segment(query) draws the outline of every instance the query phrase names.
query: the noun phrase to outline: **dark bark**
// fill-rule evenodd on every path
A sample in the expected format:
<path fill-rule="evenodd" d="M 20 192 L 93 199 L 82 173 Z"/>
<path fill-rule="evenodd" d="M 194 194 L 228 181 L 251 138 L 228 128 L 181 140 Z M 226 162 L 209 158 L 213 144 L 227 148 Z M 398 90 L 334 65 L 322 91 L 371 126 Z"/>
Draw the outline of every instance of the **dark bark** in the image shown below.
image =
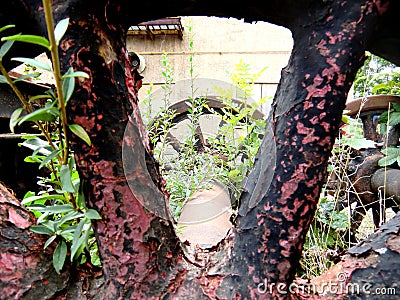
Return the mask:
<path fill-rule="evenodd" d="M 4 186 L 0 185 L 0 288 L 2 292 L 0 299 L 109 299 L 104 297 L 104 278 L 101 272 L 94 272 L 87 269 L 75 269 L 68 267 L 59 275 L 55 273 L 51 261 L 51 253 L 53 249 L 43 252 L 44 238 L 29 231 L 29 226 L 34 224 L 35 220 L 32 214 L 21 207 L 19 202 Z M 341 261 L 320 277 L 315 278 L 310 281 L 304 280 L 296 280 L 293 285 L 293 291 L 292 298 L 303 299 L 378 299 L 395 299 L 398 292 L 400 241 L 400 215 L 398 215 L 381 227 L 380 230 L 355 247 L 351 248 Z M 200 299 L 207 298 L 204 292 L 197 290 L 200 286 L 205 290 L 221 282 L 221 277 L 215 276 L 195 282 L 185 281 L 178 292 L 181 299 Z M 260 291 L 268 290 L 265 286 L 260 285 Z M 377 292 L 387 294 L 377 296 Z M 137 299 L 133 294 L 131 299 Z M 145 299 L 149 298 L 147 294 Z"/>
<path fill-rule="evenodd" d="M 47 299 L 47 296 L 51 296 L 65 289 L 65 287 L 69 280 L 70 275 L 67 270 L 59 275 L 54 271 L 52 264 L 52 249 L 43 250 L 43 246 L 46 240 L 46 237 L 35 234 L 29 230 L 29 226 L 34 225 L 34 216 L 28 211 L 21 207 L 20 203 L 14 197 L 4 186 L 0 184 L 0 281 L 1 299 Z"/>
<path fill-rule="evenodd" d="M 274 285 L 280 283 L 285 284 L 293 279 L 308 229 L 315 213 L 318 199 L 326 177 L 326 168 L 339 126 L 347 95 L 358 69 L 363 62 L 365 46 L 373 33 L 373 24 L 377 19 L 375 8 L 370 6 L 360 10 L 360 3 L 337 1 L 328 8 L 315 6 L 309 10 L 307 15 L 301 16 L 302 25 L 293 24 L 294 48 L 288 65 L 283 71 L 278 91 L 275 97 L 268 123 L 267 136 L 260 150 L 258 160 L 247 184 L 247 193 L 243 195 L 237 229 L 235 247 L 254 249 L 252 256 L 248 253 L 236 256 L 238 260 L 237 266 L 253 266 L 249 277 L 268 278 L 268 282 Z M 261 267 L 259 261 L 265 262 Z"/>
<path fill-rule="evenodd" d="M 71 65 L 76 69 L 87 72 L 91 79 L 80 83 L 74 97 L 70 101 L 69 114 L 73 123 L 81 124 L 91 136 L 92 147 L 85 146 L 78 138 L 74 143 L 75 155 L 81 175 L 85 182 L 88 205 L 98 211 L 102 215 L 102 220 L 94 224 L 102 262 L 105 281 L 103 295 L 106 299 L 160 297 L 174 290 L 186 272 L 182 264 L 182 250 L 179 246 L 179 241 L 175 233 L 166 208 L 166 197 L 162 189 L 161 179 L 155 162 L 150 152 L 148 140 L 139 112 L 133 78 L 124 43 L 124 31 L 119 23 L 109 24 L 110 20 L 117 19 L 119 14 L 109 6 L 106 13 L 77 9 L 71 17 L 70 28 L 61 46 L 61 60 L 65 69 Z M 69 8 L 61 2 L 56 7 L 60 19 L 69 14 Z M 129 171 L 123 168 L 122 155 L 127 155 L 132 158 Z M 159 210 L 150 210 L 143 205 L 149 203 Z"/>
<path fill-rule="evenodd" d="M 284 298 L 290 296 L 277 293 L 278 284 L 287 285 L 293 280 L 307 231 L 314 215 L 321 188 L 326 178 L 327 161 L 335 139 L 348 91 L 369 46 L 378 53 L 387 52 L 386 57 L 395 60 L 396 50 L 390 50 L 398 40 L 398 32 L 388 29 L 387 17 L 393 20 L 400 16 L 398 6 L 394 1 L 249 1 L 246 5 L 223 1 L 177 1 L 173 2 L 95 1 L 53 1 L 56 22 L 66 17 L 70 17 L 70 26 L 61 43 L 60 50 L 61 63 L 64 71 L 70 66 L 89 74 L 91 79 L 77 80 L 77 88 L 68 106 L 70 122 L 82 125 L 91 136 L 92 147 L 73 137 L 74 149 L 80 174 L 84 181 L 88 206 L 97 210 L 103 218 L 94 224 L 102 261 L 104 281 L 96 293 L 87 293 L 86 298 L 113 299 L 166 298 L 179 297 L 183 299 L 216 298 Z M 235 229 L 219 246 L 197 263 L 188 258 L 174 231 L 161 178 L 150 148 L 137 103 L 137 94 L 124 42 L 127 26 L 141 19 L 151 19 L 167 15 L 195 15 L 202 14 L 239 17 L 273 22 L 287 27 L 293 31 L 294 47 L 288 66 L 284 69 L 267 126 L 265 135 L 255 166 L 246 186 L 247 192 L 243 195 Z M 24 3 L 26 10 L 24 22 L 19 15 L 10 16 L 9 21 L 34 23 L 38 35 L 46 31 L 40 1 L 12 1 L 16 6 Z M 78 295 L 86 286 L 74 277 L 69 282 L 70 295 Z M 258 287 L 265 279 L 272 294 L 259 294 Z M 34 259 L 49 262 L 37 248 L 31 254 Z M 393 38 L 392 42 L 384 45 L 375 43 L 375 39 L 382 40 L 382 31 L 385 38 Z M 0 277 L 10 299 L 15 291 Z M 64 290 L 53 293 L 60 298 L 67 294 Z M 123 166 L 123 157 L 130 163 Z M 30 264 L 26 270 L 34 269 Z"/>

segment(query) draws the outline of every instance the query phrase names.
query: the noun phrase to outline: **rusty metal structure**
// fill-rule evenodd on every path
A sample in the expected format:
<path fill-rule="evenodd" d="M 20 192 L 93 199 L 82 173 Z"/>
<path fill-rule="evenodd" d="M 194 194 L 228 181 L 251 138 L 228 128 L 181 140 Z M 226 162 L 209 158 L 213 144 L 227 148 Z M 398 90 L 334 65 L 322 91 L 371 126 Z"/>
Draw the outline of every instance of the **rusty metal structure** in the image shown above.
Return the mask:
<path fill-rule="evenodd" d="M 354 189 L 355 193 L 350 195 L 352 203 L 357 203 L 351 213 L 353 221 L 351 237 L 353 240 L 356 231 L 360 225 L 368 210 L 372 208 L 372 214 L 375 227 L 378 228 L 385 219 L 384 214 L 385 208 L 392 208 L 396 214 L 400 208 L 400 171 L 399 166 L 383 167 L 379 166 L 378 162 L 383 156 L 384 149 L 391 146 L 400 146 L 400 125 L 393 126 L 385 135 L 379 133 L 378 126 L 378 117 L 389 108 L 392 103 L 400 104 L 400 96 L 392 95 L 374 95 L 369 97 L 358 98 L 348 102 L 346 108 L 350 117 L 359 117 L 363 125 L 363 134 L 365 138 L 374 141 L 376 145 L 375 148 L 355 150 L 352 151 L 352 158 L 348 166 L 349 178 Z"/>
<path fill-rule="evenodd" d="M 177 35 L 181 40 L 183 37 L 183 32 L 184 28 L 181 23 L 181 17 L 168 17 L 165 18 L 144 22 L 138 24 L 130 27 L 128 31 L 128 35 L 143 35 L 148 36 L 152 41 L 155 35 Z"/>

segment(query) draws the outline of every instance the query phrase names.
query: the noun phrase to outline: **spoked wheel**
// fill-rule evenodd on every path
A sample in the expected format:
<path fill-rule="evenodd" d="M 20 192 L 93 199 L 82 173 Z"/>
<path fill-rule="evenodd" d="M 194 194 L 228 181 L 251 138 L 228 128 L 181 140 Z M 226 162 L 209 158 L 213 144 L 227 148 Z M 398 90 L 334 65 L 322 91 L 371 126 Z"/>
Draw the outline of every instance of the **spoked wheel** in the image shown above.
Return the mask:
<path fill-rule="evenodd" d="M 178 235 L 182 241 L 187 241 L 192 245 L 196 244 L 205 249 L 216 245 L 227 233 L 232 225 L 230 218 L 235 197 L 231 186 L 223 183 L 221 176 L 225 176 L 221 169 L 225 168 L 230 169 L 233 163 L 240 169 L 246 151 L 240 152 L 242 138 L 247 134 L 240 125 L 236 127 L 228 126 L 232 116 L 235 116 L 238 111 L 228 110 L 235 106 L 239 110 L 244 108 L 244 104 L 239 101 L 235 101 L 232 107 L 226 105 L 216 97 L 208 97 L 203 102 L 202 109 L 193 125 L 192 107 L 187 99 L 176 103 L 168 109 L 174 113 L 172 119 L 169 119 L 171 126 L 156 134 L 157 138 L 153 139 L 154 147 L 160 155 L 161 167 L 165 171 L 167 182 L 167 189 L 171 192 L 170 205 L 179 229 Z M 191 190 L 190 196 L 186 194 L 183 201 L 175 201 L 174 190 L 179 195 L 184 188 Z M 260 120 L 265 117 L 261 111 L 255 110 L 251 118 Z M 239 151 L 225 151 L 229 146 Z M 239 153 L 233 158 L 231 153 Z M 227 127 L 231 130 L 226 134 Z M 231 165 L 227 167 L 228 161 Z M 156 117 L 155 122 L 159 122 Z M 190 142 L 186 140 L 192 138 Z"/>
<path fill-rule="evenodd" d="M 194 150 L 199 153 L 207 152 L 211 154 L 219 155 L 223 159 L 224 153 L 220 153 L 213 145 L 212 140 L 217 138 L 222 127 L 227 124 L 224 117 L 228 109 L 222 101 L 216 97 L 208 96 L 205 100 L 205 104 L 202 110 L 201 114 L 198 118 L 198 122 L 193 131 L 193 125 L 190 116 L 190 105 L 188 100 L 182 100 L 169 107 L 169 111 L 173 112 L 174 116 L 170 122 L 173 124 L 166 132 L 157 132 L 152 134 L 158 137 L 152 141 L 154 148 L 161 147 L 164 149 L 158 149 L 163 152 L 163 159 L 165 167 L 169 169 L 168 162 L 173 162 L 184 149 L 185 139 L 194 131 Z M 232 134 L 230 140 L 225 140 L 226 143 L 231 143 L 230 146 L 241 147 L 239 140 L 247 133 L 237 127 Z M 260 110 L 255 110 L 251 118 L 260 120 L 264 118 L 264 114 Z M 245 105 L 240 100 L 233 100 L 234 106 L 240 109 Z M 230 109 L 229 114 L 236 114 Z M 153 124 L 160 121 L 156 118 Z"/>
<path fill-rule="evenodd" d="M 360 118 L 363 126 L 363 134 L 366 139 L 374 141 L 377 147 L 373 148 L 356 150 L 352 149 L 351 154 L 351 158 L 346 171 L 350 180 L 350 187 L 352 191 L 348 195 L 348 199 L 346 204 L 351 206 L 350 211 L 352 222 L 350 237 L 352 242 L 356 241 L 356 232 L 367 213 L 371 208 L 374 226 L 376 229 L 385 221 L 386 209 L 391 208 L 396 214 L 399 210 L 400 202 L 400 170 L 398 165 L 384 168 L 379 165 L 378 161 L 384 157 L 383 152 L 384 149 L 391 146 L 399 146 L 400 128 L 399 124 L 388 129 L 388 134 L 380 134 L 378 127 L 378 119 L 381 114 L 387 111 L 394 102 L 400 104 L 400 97 L 389 95 L 378 95 L 355 99 L 348 103 L 346 109 L 350 117 L 355 118 Z"/>

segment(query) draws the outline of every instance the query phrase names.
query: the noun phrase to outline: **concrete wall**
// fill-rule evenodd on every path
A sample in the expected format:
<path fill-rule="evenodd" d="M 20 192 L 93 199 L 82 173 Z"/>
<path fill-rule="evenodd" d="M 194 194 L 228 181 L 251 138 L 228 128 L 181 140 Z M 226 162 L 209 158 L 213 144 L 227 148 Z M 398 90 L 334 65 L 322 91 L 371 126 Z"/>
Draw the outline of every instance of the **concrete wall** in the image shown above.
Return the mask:
<path fill-rule="evenodd" d="M 142 73 L 144 77 L 143 86 L 139 93 L 140 99 L 145 99 L 150 83 L 154 84 L 153 91 L 159 89 L 164 81 L 162 74 L 162 54 L 166 51 L 171 67 L 174 71 L 174 82 L 190 79 L 189 64 L 190 51 L 194 52 L 193 58 L 194 68 L 194 75 L 199 78 L 205 78 L 232 83 L 226 72 L 233 72 L 237 63 L 241 60 L 251 66 L 252 72 L 257 72 L 266 67 L 268 68 L 257 81 L 254 90 L 253 98 L 257 100 L 262 97 L 272 97 L 275 93 L 280 77 L 282 68 L 286 66 L 289 58 L 293 43 L 290 31 L 285 28 L 263 22 L 251 23 L 246 23 L 242 20 L 231 18 L 205 17 L 182 17 L 181 21 L 184 28 L 183 39 L 172 35 L 158 35 L 152 40 L 146 36 L 128 36 L 127 43 L 128 49 L 142 55 L 145 59 L 146 67 Z M 193 44 L 192 48 L 188 47 L 191 40 Z M 262 109 L 267 112 L 268 104 Z"/>

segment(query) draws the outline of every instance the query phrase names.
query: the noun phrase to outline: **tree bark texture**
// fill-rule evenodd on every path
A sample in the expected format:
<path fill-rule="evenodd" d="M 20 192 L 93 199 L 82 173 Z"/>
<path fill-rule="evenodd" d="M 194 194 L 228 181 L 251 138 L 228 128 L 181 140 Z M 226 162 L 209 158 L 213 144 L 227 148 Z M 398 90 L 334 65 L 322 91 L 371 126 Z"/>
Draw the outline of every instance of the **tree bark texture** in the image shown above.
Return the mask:
<path fill-rule="evenodd" d="M 60 275 L 56 274 L 51 263 L 52 249 L 44 252 L 43 247 L 46 239 L 31 232 L 28 227 L 35 224 L 35 220 L 33 214 L 21 207 L 20 203 L 4 186 L 0 185 L 0 281 L 1 299 L 104 299 L 104 278 L 101 272 L 95 272 L 84 269 L 74 269 L 67 266 Z M 397 215 L 375 233 L 353 248 L 334 266 L 323 275 L 311 280 L 296 280 L 293 284 L 292 299 L 395 299 L 398 292 L 400 241 L 400 215 Z M 198 291 L 195 295 L 196 287 L 192 285 L 192 293 L 180 291 L 181 296 L 169 297 L 175 299 L 206 299 L 211 298 Z M 218 277 L 213 280 L 202 280 L 203 287 L 219 281 Z M 263 281 L 257 286 L 263 292 L 268 290 Z M 377 292 L 386 291 L 387 295 L 377 295 Z M 135 295 L 132 295 L 130 299 L 141 299 Z M 263 299 L 264 297 L 253 296 L 254 299 Z M 220 299 L 230 299 L 220 295 Z M 392 293 L 397 290 L 397 294 Z"/>
<path fill-rule="evenodd" d="M 46 240 L 44 236 L 35 234 L 29 230 L 30 226 L 35 224 L 34 215 L 22 207 L 17 199 L 2 185 L 0 185 L 0 290 L 0 299 L 39 299 L 44 295 L 48 295 L 52 296 L 59 291 L 64 290 L 70 278 L 69 272 L 64 272 L 60 275 L 56 274 L 52 266 L 52 257 L 51 253 L 53 249 L 43 250 L 43 246 Z"/>
<path fill-rule="evenodd" d="M 87 290 L 81 297 L 103 299 L 275 299 L 295 297 L 294 294 L 282 294 L 276 287 L 289 285 L 293 280 L 300 258 L 306 234 L 314 215 L 321 188 L 326 178 L 327 162 L 337 134 L 348 91 L 364 58 L 364 51 L 370 48 L 397 63 L 399 31 L 388 29 L 388 18 L 395 21 L 400 15 L 399 4 L 393 1 L 250 1 L 244 6 L 225 1 L 176 1 L 172 2 L 96 1 L 69 0 L 52 2 L 56 22 L 69 16 L 69 27 L 60 44 L 61 65 L 64 71 L 71 67 L 89 74 L 90 79 L 76 79 L 77 88 L 68 106 L 70 122 L 82 125 L 91 137 L 92 147 L 72 136 L 78 169 L 85 184 L 85 194 L 89 207 L 97 210 L 103 219 L 93 223 L 103 267 L 102 276 L 94 285 L 87 284 L 87 276 L 70 276 L 74 273 L 68 267 L 58 281 L 50 274 L 56 287 L 52 297 L 62 299 L 68 295 L 78 297 L 80 291 Z M 212 253 L 191 257 L 180 242 L 174 230 L 168 207 L 168 199 L 139 112 L 137 95 L 125 45 L 125 37 L 128 26 L 143 20 L 166 16 L 171 15 L 208 15 L 244 17 L 250 20 L 263 20 L 288 27 L 293 32 L 294 46 L 288 66 L 282 70 L 282 75 L 269 117 L 264 139 L 241 201 L 235 228 Z M 13 256 L 11 248 L 6 248 L 3 265 L 18 265 L 1 274 L 0 281 L 8 299 L 19 298 L 18 289 L 26 282 L 16 275 L 25 268 L 24 274 L 39 275 L 33 271 L 39 263 L 45 264 L 47 272 L 50 257 L 39 248 L 43 240 L 37 239 L 28 251 L 29 263 L 26 267 L 15 263 L 20 259 L 26 235 L 35 236 L 25 228 L 34 221 L 29 214 L 11 200 L 1 207 L 14 205 L 10 211 L 23 212 L 25 225 L 7 223 L 11 215 L 2 224 L 10 225 L 13 233 L 20 232 L 17 255 Z M 34 23 L 34 34 L 46 34 L 41 1 L 22 1 L 12 0 L 8 7 L 24 11 L 23 18 L 11 11 L 6 20 L 17 24 Z M 258 287 L 265 282 L 268 293 L 262 293 Z M 123 157 L 129 157 L 128 167 L 124 169 Z M 1 239 L 9 241 L 4 229 Z M 68 284 L 67 288 L 61 289 L 60 282 Z M 29 293 L 35 289 L 27 282 Z M 15 282 L 7 280 L 8 276 L 14 276 Z M 380 43 L 392 38 L 390 43 Z"/>
<path fill-rule="evenodd" d="M 377 18 L 375 8 L 371 6 L 360 9 L 360 3 L 335 1 L 327 10 L 315 7 L 299 18 L 302 22 L 301 26 L 294 24 L 293 29 L 294 47 L 287 67 L 283 69 L 281 79 L 268 122 L 267 137 L 261 147 L 255 168 L 249 178 L 246 188 L 249 192 L 243 195 L 240 209 L 235 246 L 244 249 L 253 249 L 252 254 L 243 252 L 243 257 L 237 256 L 236 266 L 253 266 L 248 276 L 261 279 L 265 277 L 272 284 L 285 284 L 293 279 L 308 229 L 315 213 L 321 189 L 325 181 L 328 161 L 337 133 L 348 92 L 358 69 L 363 63 L 365 46 L 373 33 L 373 24 Z M 262 265 L 258 261 L 265 261 Z"/>

